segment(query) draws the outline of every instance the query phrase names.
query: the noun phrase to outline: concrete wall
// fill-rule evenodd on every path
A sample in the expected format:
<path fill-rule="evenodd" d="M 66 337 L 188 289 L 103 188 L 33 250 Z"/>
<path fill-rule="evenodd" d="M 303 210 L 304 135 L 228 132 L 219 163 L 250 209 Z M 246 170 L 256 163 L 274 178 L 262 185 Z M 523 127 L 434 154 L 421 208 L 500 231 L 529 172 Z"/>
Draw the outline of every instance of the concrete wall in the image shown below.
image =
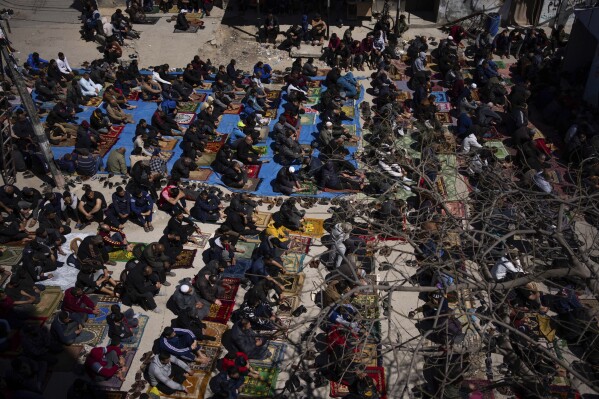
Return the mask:
<path fill-rule="evenodd" d="M 480 11 L 491 12 L 498 12 L 500 8 L 503 4 L 505 0 L 440 0 L 437 22 L 439 23 L 443 23 L 465 17 L 469 15 Z"/>

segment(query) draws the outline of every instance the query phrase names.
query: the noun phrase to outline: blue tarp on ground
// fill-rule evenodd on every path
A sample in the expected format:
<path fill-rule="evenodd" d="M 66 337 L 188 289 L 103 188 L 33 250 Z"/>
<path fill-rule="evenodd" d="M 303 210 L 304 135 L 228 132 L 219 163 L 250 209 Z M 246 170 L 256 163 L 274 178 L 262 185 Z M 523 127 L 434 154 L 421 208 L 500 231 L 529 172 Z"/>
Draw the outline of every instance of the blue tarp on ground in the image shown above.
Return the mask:
<path fill-rule="evenodd" d="M 139 101 L 129 101 L 130 105 L 134 105 L 138 108 L 125 111 L 133 116 L 135 123 L 126 125 L 113 149 L 121 147 L 126 148 L 128 155 L 133 149 L 133 142 L 136 125 L 142 118 L 149 122 L 158 104 L 154 102 Z M 269 135 L 266 141 L 267 153 L 263 158 L 271 161 L 262 165 L 258 178 L 263 179 L 254 194 L 266 196 L 282 195 L 274 192 L 271 183 L 282 166 L 274 162 L 272 146 L 273 140 Z M 311 144 L 317 137 L 321 121 L 320 114 L 316 114 L 314 124 L 303 125 L 299 139 L 300 144 Z M 359 98 L 350 102 L 354 108 L 354 119 L 342 123 L 349 125 L 355 125 L 356 136 L 361 136 L 359 106 L 364 97 L 364 87 L 362 87 Z M 224 114 L 217 130 L 221 133 L 229 133 L 237 124 L 240 119 L 239 115 Z M 55 158 L 59 158 L 65 154 L 73 151 L 75 147 L 52 147 Z M 174 155 L 167 163 L 169 171 L 177 159 L 182 155 L 182 151 L 177 144 L 173 150 Z M 84 111 L 78 114 L 78 121 L 88 120 L 95 107 L 83 107 Z M 207 180 L 208 184 L 223 185 L 217 173 L 213 173 Z M 281 115 L 284 111 L 283 106 L 286 102 L 285 99 L 286 93 L 282 91 L 277 115 Z M 334 193 L 320 192 L 315 197 L 334 197 L 343 193 Z M 353 155 L 358 147 L 348 147 L 350 154 L 348 158 L 353 162 Z M 270 123 L 269 127 L 271 131 L 278 118 L 274 118 Z M 104 163 L 106 162 L 109 152 L 104 157 Z M 209 94 L 209 89 L 200 91 Z M 315 150 L 314 155 L 318 155 L 319 151 Z M 327 89 L 323 85 L 322 92 Z M 127 156 L 127 162 L 129 165 L 129 157 Z M 199 113 L 199 106 L 196 112 Z"/>

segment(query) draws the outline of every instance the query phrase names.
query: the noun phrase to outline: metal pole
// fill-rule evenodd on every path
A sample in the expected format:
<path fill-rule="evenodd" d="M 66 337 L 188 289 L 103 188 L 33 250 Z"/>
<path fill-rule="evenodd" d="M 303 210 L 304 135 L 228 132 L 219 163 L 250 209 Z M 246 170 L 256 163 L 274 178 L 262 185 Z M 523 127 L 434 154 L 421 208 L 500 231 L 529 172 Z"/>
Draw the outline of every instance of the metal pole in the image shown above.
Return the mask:
<path fill-rule="evenodd" d="M 400 12 L 400 0 L 398 0 L 397 3 L 396 15 L 395 20 L 395 33 L 398 38 L 399 38 L 399 28 L 398 24 Z"/>
<path fill-rule="evenodd" d="M 327 33 L 326 31 L 327 38 L 330 38 L 330 34 L 329 36 L 330 30 L 330 22 L 331 24 L 330 15 L 330 1 L 332 0 L 327 0 Z"/>
<path fill-rule="evenodd" d="M 53 154 L 46 135 L 41 123 L 35 106 L 15 62 L 12 61 L 5 45 L 1 47 L 2 55 L 11 71 L 14 84 L 21 98 L 22 104 L 29 116 L 37 140 L 45 160 L 48 164 L 56 185 L 58 189 L 64 189 L 65 183 L 63 175 L 56 167 Z"/>

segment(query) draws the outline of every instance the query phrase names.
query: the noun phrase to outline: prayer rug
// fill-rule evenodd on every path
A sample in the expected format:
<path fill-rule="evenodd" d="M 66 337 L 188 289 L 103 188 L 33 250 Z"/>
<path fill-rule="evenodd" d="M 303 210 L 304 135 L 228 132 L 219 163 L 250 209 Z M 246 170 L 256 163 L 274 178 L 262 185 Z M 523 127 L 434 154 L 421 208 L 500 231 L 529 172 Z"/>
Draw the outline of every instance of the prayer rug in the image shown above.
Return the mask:
<path fill-rule="evenodd" d="M 494 399 L 493 389 L 487 389 L 488 386 L 492 384 L 492 382 L 487 380 L 481 379 L 472 379 L 468 380 L 462 380 L 462 387 L 466 390 L 470 391 L 469 385 L 473 385 L 477 391 L 481 391 L 483 399 Z"/>
<path fill-rule="evenodd" d="M 253 369 L 260 374 L 261 380 L 247 377 L 241 389 L 239 390 L 240 396 L 248 396 L 253 398 L 260 397 L 271 397 L 274 393 L 276 388 L 278 375 L 280 370 L 277 368 L 268 368 L 260 366 L 253 367 Z"/>
<path fill-rule="evenodd" d="M 194 98 L 195 96 L 194 102 L 198 102 L 199 103 L 204 102 L 207 97 L 207 94 L 205 93 L 199 93 L 194 91 Z"/>
<path fill-rule="evenodd" d="M 311 241 L 312 243 L 312 238 L 303 236 L 291 235 L 290 234 L 288 244 L 288 252 L 292 252 L 300 254 L 306 254 L 309 252 Z"/>
<path fill-rule="evenodd" d="M 100 143 L 99 148 L 98 148 L 100 156 L 103 157 L 110 152 L 111 149 L 115 144 L 118 140 L 118 136 L 116 137 L 105 137 L 104 142 Z"/>
<path fill-rule="evenodd" d="M 246 259 L 250 259 L 255 248 L 258 244 L 253 242 L 246 242 L 239 240 L 236 245 L 236 250 L 242 252 L 236 252 L 236 256 L 237 258 Z"/>
<path fill-rule="evenodd" d="M 352 298 L 351 302 L 357 309 L 360 313 L 361 318 L 373 320 L 379 318 L 379 312 L 378 295 L 357 295 Z"/>
<path fill-rule="evenodd" d="M 99 345 L 102 341 L 108 328 L 107 324 L 94 324 L 88 323 L 84 328 L 81 333 L 77 338 L 75 342 L 77 344 L 84 345 L 82 344 L 89 345 L 95 347 Z"/>
<path fill-rule="evenodd" d="M 116 250 L 118 251 L 109 252 L 109 259 L 110 261 L 121 262 L 127 262 L 135 258 L 132 252 L 131 251 L 123 250 Z M 145 246 L 149 244 L 146 243 L 141 243 Z M 135 244 L 139 244 L 137 243 L 132 243 Z"/>
<path fill-rule="evenodd" d="M 324 220 L 322 219 L 309 218 L 305 218 L 303 222 L 303 227 L 304 227 L 303 231 L 289 231 L 293 234 L 303 236 L 317 237 L 321 237 L 324 233 Z"/>
<path fill-rule="evenodd" d="M 204 346 L 218 347 L 222 347 L 222 335 L 228 328 L 226 324 L 224 324 L 213 322 L 207 321 L 203 323 L 207 326 L 205 327 L 204 335 L 212 336 L 217 339 L 213 341 L 200 341 L 199 343 Z"/>
<path fill-rule="evenodd" d="M 194 362 L 189 364 L 191 369 L 195 372 L 202 372 L 211 373 L 219 357 L 221 352 L 221 348 L 206 346 L 201 347 L 201 352 L 212 360 L 208 363 L 203 364 Z"/>
<path fill-rule="evenodd" d="M 172 140 L 159 140 L 159 146 L 162 151 L 173 151 L 179 142 L 179 140 L 174 139 Z"/>
<path fill-rule="evenodd" d="M 354 118 L 355 114 L 355 107 L 351 106 L 342 106 L 342 112 L 344 112 L 347 117 Z"/>
<path fill-rule="evenodd" d="M 18 264 L 22 258 L 23 248 L 19 247 L 12 247 L 1 245 L 0 250 L 3 253 L 0 257 L 0 266 L 12 267 Z"/>
<path fill-rule="evenodd" d="M 361 345 L 361 351 L 357 352 L 354 356 L 353 361 L 361 364 L 367 367 L 379 367 L 379 350 L 377 344 L 371 343 L 366 343 Z"/>
<path fill-rule="evenodd" d="M 112 303 L 112 304 L 121 302 L 119 301 L 121 300 L 117 297 L 113 297 L 108 295 L 100 294 L 89 294 L 88 296 L 93 299 L 96 303 L 103 302 Z"/>
<path fill-rule="evenodd" d="M 410 92 L 406 91 L 401 91 L 397 93 L 396 97 L 398 100 L 399 101 L 406 101 L 412 99 L 412 95 Z"/>
<path fill-rule="evenodd" d="M 272 219 L 272 214 L 268 212 L 256 211 L 253 216 L 254 220 L 254 224 L 258 227 L 262 228 L 266 228 L 270 222 L 271 217 Z"/>
<path fill-rule="evenodd" d="M 245 277 L 245 272 L 249 268 L 251 264 L 249 260 L 238 256 L 235 265 L 227 267 L 223 273 L 223 277 L 236 278 L 240 279 Z"/>
<path fill-rule="evenodd" d="M 284 357 L 287 345 L 284 342 L 270 341 L 268 347 L 271 356 L 265 359 L 261 360 L 250 359 L 250 365 L 254 368 L 256 367 L 271 368 L 279 366 Z"/>
<path fill-rule="evenodd" d="M 302 126 L 307 125 L 313 125 L 315 124 L 316 114 L 301 114 L 300 123 Z"/>
<path fill-rule="evenodd" d="M 188 125 L 192 123 L 196 117 L 196 114 L 192 112 L 178 112 L 175 116 L 174 120 L 179 124 Z"/>
<path fill-rule="evenodd" d="M 255 151 L 257 151 L 260 156 L 265 156 L 268 152 L 268 146 L 257 145 L 253 145 L 255 146 L 252 146 Z"/>
<path fill-rule="evenodd" d="M 441 124 L 448 125 L 452 124 L 452 119 L 449 113 L 439 112 L 435 114 L 436 118 Z"/>
<path fill-rule="evenodd" d="M 243 109 L 243 105 L 240 103 L 233 103 L 235 102 L 231 103 L 232 109 L 227 108 L 223 113 L 226 114 L 231 114 L 235 115 L 239 114 L 242 110 Z"/>
<path fill-rule="evenodd" d="M 318 114 L 319 112 L 316 108 L 306 107 L 305 106 L 304 110 L 306 114 Z M 298 127 L 301 128 L 301 126 Z M 299 139 L 299 136 L 298 137 Z"/>
<path fill-rule="evenodd" d="M 439 111 L 439 112 L 443 113 L 447 113 L 451 111 L 451 104 L 447 102 L 441 102 L 443 103 L 438 103 L 436 104 Z"/>
<path fill-rule="evenodd" d="M 201 85 L 198 86 L 198 90 L 211 90 L 213 82 L 207 81 L 203 81 Z"/>
<path fill-rule="evenodd" d="M 137 328 L 133 330 L 134 334 L 135 341 L 132 343 L 122 343 L 121 345 L 127 350 L 137 350 L 140 344 L 143 337 L 144 331 L 148 322 L 149 316 L 144 315 L 140 315 L 138 318 L 139 323 Z M 107 327 L 100 342 L 104 342 L 104 338 L 108 336 L 108 329 Z"/>
<path fill-rule="evenodd" d="M 314 107 L 319 103 L 320 99 L 320 97 L 318 96 L 314 96 L 310 97 L 307 97 L 307 99 L 304 105 L 306 107 Z M 313 112 L 312 112 L 310 113 L 315 113 Z"/>
<path fill-rule="evenodd" d="M 303 259 L 305 258 L 305 254 L 294 253 L 290 253 L 283 256 L 282 255 L 283 265 L 288 272 L 295 273 L 302 271 Z"/>
<path fill-rule="evenodd" d="M 97 303 L 97 305 L 98 309 L 99 307 L 100 313 L 97 315 L 90 314 L 88 317 L 87 323 L 96 324 L 106 324 L 106 318 L 111 312 L 110 308 L 114 303 L 105 302 L 101 302 Z"/>
<path fill-rule="evenodd" d="M 322 83 L 322 81 L 318 80 L 311 80 L 307 82 L 308 87 L 311 88 L 321 87 Z"/>
<path fill-rule="evenodd" d="M 211 169 L 205 168 L 200 168 L 189 173 L 189 180 L 200 181 L 207 181 L 210 176 L 211 176 L 213 172 Z"/>
<path fill-rule="evenodd" d="M 302 273 L 288 273 L 284 275 L 281 275 L 277 278 L 283 287 L 285 294 L 294 295 L 299 295 L 301 292 L 305 278 L 305 275 Z"/>
<path fill-rule="evenodd" d="M 191 399 L 204 398 L 210 378 L 210 373 L 199 371 L 186 378 L 182 385 L 186 388 L 186 392 L 178 391 L 171 395 L 165 395 L 156 389 L 151 387 L 148 389 L 148 393 L 153 393 L 161 398 L 186 399 Z"/>
<path fill-rule="evenodd" d="M 172 269 L 187 269 L 193 267 L 193 262 L 197 253 L 197 249 L 183 249 L 180 255 L 177 257 L 175 265 L 172 266 Z"/>
<path fill-rule="evenodd" d="M 161 159 L 168 163 L 170 160 L 174 155 L 174 151 L 161 151 L 160 155 Z"/>
<path fill-rule="evenodd" d="M 213 140 L 207 142 L 205 149 L 205 152 L 210 152 L 215 153 L 219 151 L 222 146 L 226 143 L 228 136 L 228 134 L 217 134 Z"/>
<path fill-rule="evenodd" d="M 77 366 L 82 365 L 83 362 L 80 362 L 80 357 L 84 350 L 83 345 L 72 345 L 68 346 L 64 346 L 62 351 L 58 354 L 56 356 L 59 362 L 52 367 L 52 371 L 57 372 L 72 372 Z"/>
<path fill-rule="evenodd" d="M 62 141 L 57 144 L 51 144 L 52 147 L 71 147 L 75 146 L 76 142 L 76 137 L 70 137 L 65 140 Z"/>
<path fill-rule="evenodd" d="M 261 168 L 261 165 L 245 165 L 244 168 L 247 173 L 247 176 L 250 178 L 258 178 L 259 172 Z"/>
<path fill-rule="evenodd" d="M 583 398 L 578 391 L 571 387 L 566 385 L 550 385 L 549 390 L 550 394 L 549 397 L 555 399 L 578 399 Z"/>
<path fill-rule="evenodd" d="M 434 91 L 430 94 L 435 96 L 435 102 L 441 102 L 445 103 L 449 102 L 446 92 L 438 91 Z"/>
<path fill-rule="evenodd" d="M 199 106 L 198 102 L 194 102 L 188 101 L 190 102 L 179 102 L 177 106 L 177 111 L 183 113 L 195 113 Z"/>
<path fill-rule="evenodd" d="M 107 137 L 114 138 L 119 137 L 119 136 L 122 132 L 124 130 L 125 126 L 119 125 L 121 126 L 117 126 L 113 125 L 106 134 L 101 134 L 102 139 L 103 138 Z"/>
<path fill-rule="evenodd" d="M 307 97 L 320 96 L 321 94 L 322 89 L 319 87 L 315 87 L 313 88 L 309 88 L 307 92 Z"/>
<path fill-rule="evenodd" d="M 57 310 L 60 303 L 63 297 L 63 293 L 61 288 L 57 286 L 46 286 L 45 290 L 41 292 L 40 298 L 40 302 L 35 305 L 35 309 L 32 316 L 33 319 L 47 320 Z"/>
<path fill-rule="evenodd" d="M 242 190 L 247 191 L 257 191 L 258 188 L 262 180 L 263 179 L 252 179 L 250 178 L 243 187 Z"/>
<path fill-rule="evenodd" d="M 216 153 L 212 153 L 204 152 L 196 161 L 196 165 L 201 166 L 209 166 L 213 163 L 216 158 Z"/>
<path fill-rule="evenodd" d="M 305 182 L 300 182 L 300 185 L 302 189 L 301 191 L 294 193 L 294 195 L 316 195 L 318 192 L 318 188 L 315 183 L 314 183 L 310 181 L 303 181 Z"/>
<path fill-rule="evenodd" d="M 212 233 L 204 232 L 200 233 L 195 233 L 194 232 L 193 237 L 197 242 L 196 247 L 199 248 L 204 249 L 207 244 L 209 240 L 212 236 Z"/>
<path fill-rule="evenodd" d="M 279 317 L 288 318 L 292 317 L 292 313 L 295 309 L 301 305 L 301 299 L 297 296 L 286 296 L 280 300 L 279 307 L 277 311 L 277 316 Z M 281 305 L 287 306 L 290 310 L 281 310 Z"/>
<path fill-rule="evenodd" d="M 364 372 L 373 379 L 377 390 L 379 392 L 381 399 L 386 399 L 385 372 L 383 367 L 367 367 Z M 349 392 L 348 387 L 342 384 L 335 382 L 330 382 L 330 397 L 341 397 L 346 396 Z"/>
<path fill-rule="evenodd" d="M 88 101 L 85 105 L 85 106 L 94 107 L 98 107 L 103 101 L 102 97 L 93 97 L 88 100 Z"/>
<path fill-rule="evenodd" d="M 120 380 L 115 376 L 107 381 L 96 382 L 95 384 L 101 389 L 105 389 L 109 391 L 118 391 L 123 385 L 123 381 Z M 125 367 L 127 367 L 127 373 L 125 373 L 125 377 L 131 368 L 131 363 L 133 363 L 133 359 L 135 356 L 135 350 L 129 350 L 125 355 Z"/>
<path fill-rule="evenodd" d="M 499 61 L 494 61 L 497 66 L 498 69 L 506 69 L 506 65 L 504 61 L 498 60 Z"/>
<path fill-rule="evenodd" d="M 211 304 L 210 309 L 210 313 L 203 320 L 207 321 L 211 321 L 217 323 L 226 324 L 229 320 L 234 309 L 235 303 L 234 301 L 227 301 L 223 300 L 221 305 Z"/>
<path fill-rule="evenodd" d="M 264 112 L 263 116 L 266 118 L 269 118 L 274 119 L 277 117 L 278 113 L 278 109 L 266 109 Z"/>
<path fill-rule="evenodd" d="M 274 100 L 279 99 L 281 94 L 281 90 L 269 90 L 266 94 L 266 98 L 269 100 Z"/>
<path fill-rule="evenodd" d="M 173 33 L 197 33 L 198 29 L 199 31 L 199 26 L 190 24 L 187 30 L 182 30 L 174 29 Z"/>
<path fill-rule="evenodd" d="M 494 154 L 497 159 L 502 160 L 509 156 L 509 153 L 503 142 L 500 140 L 487 140 L 482 144 L 486 147 L 490 148 L 491 150 Z"/>
<path fill-rule="evenodd" d="M 132 101 L 138 101 L 140 96 L 140 92 L 138 91 L 131 91 L 127 98 L 127 100 Z"/>
<path fill-rule="evenodd" d="M 235 301 L 236 295 L 240 285 L 240 278 L 232 278 L 226 277 L 221 280 L 220 285 L 224 290 L 217 298 L 221 300 Z"/>

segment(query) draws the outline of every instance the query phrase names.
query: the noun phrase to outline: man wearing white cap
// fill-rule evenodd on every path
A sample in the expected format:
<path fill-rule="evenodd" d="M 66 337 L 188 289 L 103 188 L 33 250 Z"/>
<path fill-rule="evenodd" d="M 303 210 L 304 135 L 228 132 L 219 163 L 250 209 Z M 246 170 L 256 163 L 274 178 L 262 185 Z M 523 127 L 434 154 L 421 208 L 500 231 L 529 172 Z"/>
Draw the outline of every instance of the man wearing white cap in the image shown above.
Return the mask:
<path fill-rule="evenodd" d="M 279 170 L 275 179 L 273 183 L 273 188 L 275 192 L 279 192 L 285 195 L 290 195 L 295 192 L 304 191 L 300 184 L 297 176 L 295 175 L 296 169 L 294 166 L 284 166 Z"/>
<path fill-rule="evenodd" d="M 178 286 L 175 292 L 169 300 L 168 302 L 173 305 L 168 308 L 176 314 L 183 312 L 187 313 L 191 317 L 201 320 L 209 314 L 210 308 L 210 304 L 206 305 L 195 293 L 193 288 L 190 282 L 184 281 L 184 283 Z"/>

